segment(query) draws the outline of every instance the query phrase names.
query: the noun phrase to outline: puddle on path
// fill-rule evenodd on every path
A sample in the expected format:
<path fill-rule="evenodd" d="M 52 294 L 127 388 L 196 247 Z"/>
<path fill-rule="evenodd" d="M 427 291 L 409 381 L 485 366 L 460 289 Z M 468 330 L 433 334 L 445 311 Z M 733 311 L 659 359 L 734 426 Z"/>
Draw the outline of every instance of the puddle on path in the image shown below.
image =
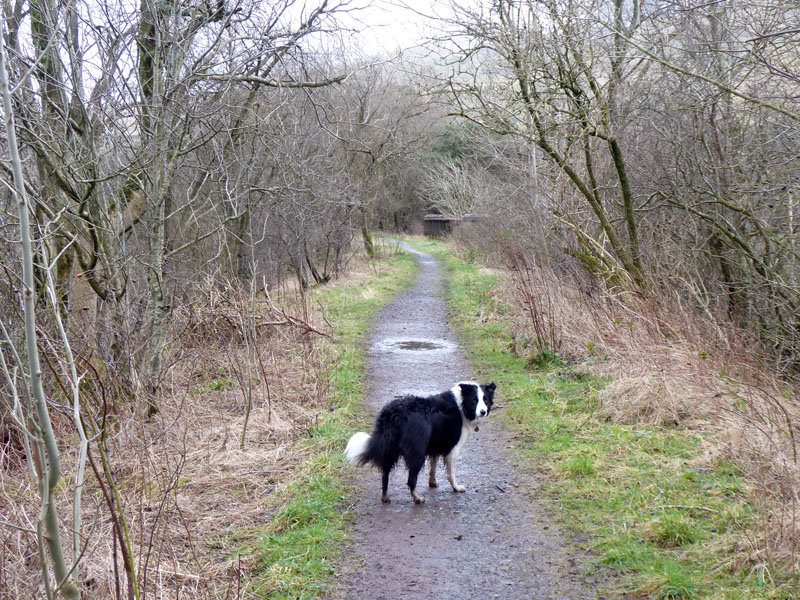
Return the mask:
<path fill-rule="evenodd" d="M 442 339 L 410 338 L 386 338 L 377 341 L 372 348 L 377 352 L 392 353 L 421 352 L 428 353 L 434 352 L 447 353 L 452 352 L 455 348 L 455 344 L 449 341 Z"/>
<path fill-rule="evenodd" d="M 424 341 L 403 341 L 396 344 L 399 349 L 404 350 L 433 350 L 440 349 L 443 347 L 441 345 L 436 343 Z"/>

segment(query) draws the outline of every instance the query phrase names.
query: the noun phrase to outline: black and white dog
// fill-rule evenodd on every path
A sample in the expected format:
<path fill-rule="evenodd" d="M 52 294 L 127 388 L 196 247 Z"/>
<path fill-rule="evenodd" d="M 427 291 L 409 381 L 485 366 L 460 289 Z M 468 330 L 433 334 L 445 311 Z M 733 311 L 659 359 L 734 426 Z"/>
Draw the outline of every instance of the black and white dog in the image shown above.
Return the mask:
<path fill-rule="evenodd" d="M 382 469 L 382 502 L 390 502 L 387 492 L 390 472 L 402 456 L 409 472 L 408 485 L 415 503 L 420 504 L 425 500 L 415 490 L 419 472 L 423 468 L 426 456 L 430 458 L 429 487 L 437 487 L 436 472 L 438 458 L 443 457 L 447 472 L 447 476 L 454 492 L 463 492 L 467 489 L 457 483 L 455 473 L 455 463 L 472 430 L 478 431 L 478 422 L 491 412 L 496 386 L 494 382 L 484 385 L 467 381 L 455 384 L 450 390 L 428 397 L 410 395 L 399 397 L 383 407 L 376 420 L 372 435 L 362 432 L 353 435 L 346 446 L 345 456 L 352 464 L 360 466 L 370 463 Z"/>

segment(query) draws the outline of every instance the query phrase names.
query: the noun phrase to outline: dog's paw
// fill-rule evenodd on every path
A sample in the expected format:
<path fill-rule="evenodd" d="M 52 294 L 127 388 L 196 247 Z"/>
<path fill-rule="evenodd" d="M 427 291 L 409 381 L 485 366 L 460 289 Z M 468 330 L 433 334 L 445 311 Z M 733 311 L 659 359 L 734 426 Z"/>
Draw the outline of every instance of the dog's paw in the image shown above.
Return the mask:
<path fill-rule="evenodd" d="M 429 487 L 434 488 L 438 487 L 438 481 L 434 478 L 430 478 L 429 481 Z"/>
<path fill-rule="evenodd" d="M 388 495 L 382 495 L 381 500 L 384 503 L 391 503 L 391 500 Z"/>
<path fill-rule="evenodd" d="M 412 496 L 415 504 L 424 504 L 425 500 L 425 498 L 416 493 L 412 493 Z"/>
<path fill-rule="evenodd" d="M 466 492 L 466 490 L 465 486 L 461 485 L 458 485 L 453 487 L 453 491 L 458 493 L 462 493 Z"/>

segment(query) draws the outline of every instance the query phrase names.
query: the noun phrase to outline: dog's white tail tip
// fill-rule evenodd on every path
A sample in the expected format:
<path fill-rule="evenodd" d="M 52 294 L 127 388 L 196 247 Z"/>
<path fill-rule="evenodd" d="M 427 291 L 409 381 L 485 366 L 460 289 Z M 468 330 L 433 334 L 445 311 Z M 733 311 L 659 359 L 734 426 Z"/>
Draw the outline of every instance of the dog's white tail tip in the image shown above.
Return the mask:
<path fill-rule="evenodd" d="M 358 465 L 362 456 L 366 451 L 368 443 L 371 437 L 370 435 L 364 432 L 358 432 L 352 436 L 348 442 L 344 452 L 345 456 L 350 463 L 354 465 Z"/>

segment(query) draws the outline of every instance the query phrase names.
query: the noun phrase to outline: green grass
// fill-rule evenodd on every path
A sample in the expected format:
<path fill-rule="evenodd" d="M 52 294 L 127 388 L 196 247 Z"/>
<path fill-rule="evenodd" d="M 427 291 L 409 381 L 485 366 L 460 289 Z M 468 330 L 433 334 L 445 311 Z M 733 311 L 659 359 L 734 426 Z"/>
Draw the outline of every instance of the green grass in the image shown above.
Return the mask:
<path fill-rule="evenodd" d="M 610 595 L 626 592 L 628 597 L 683 600 L 756 600 L 800 598 L 790 574 L 772 571 L 768 575 L 743 561 L 731 560 L 734 546 L 746 545 L 746 535 L 759 517 L 747 501 L 743 479 L 735 467 L 724 462 L 712 469 L 691 466 L 702 451 L 702 433 L 647 425 L 624 425 L 598 417 L 598 392 L 608 383 L 575 370 L 558 359 L 532 362 L 513 356 L 509 351 L 512 336 L 504 316 L 508 311 L 494 273 L 478 265 L 474 255 L 463 261 L 451 255 L 440 241 L 410 240 L 415 246 L 442 259 L 449 269 L 448 299 L 452 320 L 482 381 L 493 378 L 498 384 L 498 417 L 515 433 L 515 457 L 521 468 L 537 472 L 544 481 L 541 502 L 551 507 L 552 516 L 603 565 L 616 570 L 620 576 L 609 579 Z"/>
<path fill-rule="evenodd" d="M 378 310 L 402 289 L 410 284 L 416 271 L 415 263 L 409 256 L 394 254 L 380 260 L 384 268 L 365 283 L 326 286 L 314 292 L 313 301 L 323 306 L 327 318 L 335 327 L 333 340 L 324 345 L 333 366 L 329 373 L 333 405 L 331 411 L 323 413 L 296 451 L 309 457 L 298 466 L 295 477 L 274 495 L 280 500 L 269 523 L 252 531 L 240 532 L 242 543 L 241 556 L 257 556 L 259 565 L 247 583 L 249 591 L 260 597 L 274 599 L 308 599 L 324 595 L 335 572 L 348 532 L 346 504 L 349 494 L 342 451 L 348 437 L 364 419 L 362 393 L 365 374 L 364 345 L 365 336 Z"/>
<path fill-rule="evenodd" d="M 213 391 L 218 391 L 220 390 L 232 388 L 232 380 L 225 378 L 221 378 L 213 381 L 205 385 L 200 386 L 194 389 L 192 393 L 200 395 Z"/>

